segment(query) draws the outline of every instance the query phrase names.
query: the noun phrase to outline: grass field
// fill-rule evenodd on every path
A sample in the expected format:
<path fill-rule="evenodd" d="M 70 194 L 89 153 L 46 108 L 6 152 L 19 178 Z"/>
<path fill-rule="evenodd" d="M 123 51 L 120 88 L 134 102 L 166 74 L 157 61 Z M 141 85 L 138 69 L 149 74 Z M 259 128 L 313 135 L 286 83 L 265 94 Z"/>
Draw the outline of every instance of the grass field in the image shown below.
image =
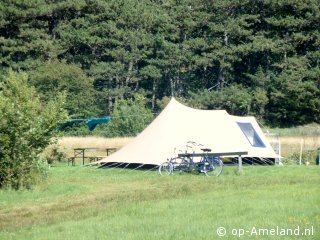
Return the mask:
<path fill-rule="evenodd" d="M 320 168 L 316 166 L 249 166 L 244 168 L 244 173 L 240 175 L 235 175 L 235 166 L 225 167 L 223 174 L 217 178 L 191 174 L 181 175 L 177 174 L 170 177 L 160 177 L 153 170 L 149 172 L 125 169 L 97 169 L 90 167 L 70 167 L 59 165 L 51 168 L 49 179 L 30 191 L 18 191 L 0 190 L 0 239 L 9 240 L 30 239 L 77 239 L 185 239 L 240 239 L 233 234 L 244 234 L 241 239 L 320 239 Z M 276 229 L 277 225 L 280 229 L 298 229 L 300 236 L 257 236 L 255 229 Z M 220 238 L 217 234 L 217 227 L 226 227 L 226 236 Z M 312 229 L 311 236 L 302 235 L 305 229 Z"/>

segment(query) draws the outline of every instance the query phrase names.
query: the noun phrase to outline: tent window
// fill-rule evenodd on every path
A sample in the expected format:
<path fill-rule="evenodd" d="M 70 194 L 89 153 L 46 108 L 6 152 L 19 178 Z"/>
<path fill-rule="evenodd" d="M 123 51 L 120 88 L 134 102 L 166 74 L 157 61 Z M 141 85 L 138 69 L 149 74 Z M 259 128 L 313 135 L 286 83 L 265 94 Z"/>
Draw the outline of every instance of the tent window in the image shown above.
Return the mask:
<path fill-rule="evenodd" d="M 238 125 L 246 137 L 247 139 L 253 147 L 266 147 L 265 145 L 255 130 L 251 123 L 243 123 L 237 122 Z"/>

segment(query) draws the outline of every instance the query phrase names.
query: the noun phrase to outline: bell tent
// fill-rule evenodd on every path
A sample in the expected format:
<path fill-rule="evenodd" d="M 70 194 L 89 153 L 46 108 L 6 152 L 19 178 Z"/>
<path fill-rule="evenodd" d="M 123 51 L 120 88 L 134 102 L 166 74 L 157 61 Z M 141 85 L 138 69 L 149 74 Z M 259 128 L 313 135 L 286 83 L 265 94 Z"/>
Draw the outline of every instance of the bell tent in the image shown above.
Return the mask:
<path fill-rule="evenodd" d="M 152 165 L 159 165 L 172 157 L 177 156 L 179 149 L 183 150 L 188 141 L 199 143 L 206 147 L 211 149 L 213 153 L 237 153 L 246 152 L 245 157 L 270 158 L 276 158 L 278 157 L 269 144 L 263 134 L 260 128 L 253 117 L 237 117 L 229 115 L 225 110 L 201 110 L 188 107 L 178 102 L 173 97 L 165 108 L 154 120 L 150 125 L 128 144 L 108 157 L 99 161 L 101 164 L 108 163 L 125 163 L 129 164 L 133 163 L 143 165 L 149 164 Z"/>

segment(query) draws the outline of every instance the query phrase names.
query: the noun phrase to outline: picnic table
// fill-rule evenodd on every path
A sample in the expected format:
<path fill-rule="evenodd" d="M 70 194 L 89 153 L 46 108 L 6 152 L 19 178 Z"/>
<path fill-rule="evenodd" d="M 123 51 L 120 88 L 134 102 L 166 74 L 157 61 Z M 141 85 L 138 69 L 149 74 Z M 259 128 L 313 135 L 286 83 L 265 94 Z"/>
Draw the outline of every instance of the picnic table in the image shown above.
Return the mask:
<path fill-rule="evenodd" d="M 73 151 L 73 156 L 69 157 L 68 160 L 68 166 L 71 161 L 73 167 L 75 164 L 75 159 L 78 158 L 82 159 L 82 165 L 86 164 L 85 163 L 85 158 L 89 159 L 90 162 L 99 160 L 111 155 L 109 154 L 117 150 L 117 148 L 107 148 L 103 149 L 93 148 L 74 148 Z M 91 152 L 102 152 L 100 151 L 105 151 L 106 153 L 106 155 L 86 155 L 86 153 Z"/>

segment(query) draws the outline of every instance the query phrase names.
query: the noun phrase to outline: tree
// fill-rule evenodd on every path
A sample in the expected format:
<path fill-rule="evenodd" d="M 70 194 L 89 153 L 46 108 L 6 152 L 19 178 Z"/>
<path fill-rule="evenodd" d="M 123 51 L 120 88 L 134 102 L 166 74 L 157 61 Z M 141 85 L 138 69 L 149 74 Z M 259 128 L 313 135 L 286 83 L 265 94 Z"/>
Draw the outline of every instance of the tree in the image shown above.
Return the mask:
<path fill-rule="evenodd" d="M 276 124 L 280 123 L 285 126 L 289 126 L 313 122 L 320 122 L 320 100 L 318 96 L 320 95 L 319 81 L 320 77 L 320 72 L 319 68 L 315 68 L 309 69 L 310 64 L 308 60 L 304 58 L 288 58 L 288 67 L 272 79 L 273 84 L 272 85 L 273 88 L 270 92 L 270 103 L 268 104 L 269 112 L 267 117 L 270 123 Z"/>
<path fill-rule="evenodd" d="M 2 46 L 0 56 L 0 62 L 1 66 L 11 68 L 17 70 L 21 69 L 26 71 L 34 68 L 40 65 L 45 61 L 57 60 L 65 51 L 58 40 L 59 38 L 58 27 L 61 23 L 77 16 L 80 10 L 85 4 L 85 0 L 52 1 L 44 0 L 36 0 L 15 1 L 5 0 L 0 2 L 0 13 L 1 17 L 0 24 L 0 41 Z"/>
<path fill-rule="evenodd" d="M 188 92 L 208 91 L 221 97 L 221 93 L 213 93 L 241 85 L 240 93 L 247 92 L 253 97 L 248 112 L 276 125 L 287 124 L 303 124 L 319 120 L 317 109 L 317 87 L 319 90 L 320 28 L 320 9 L 319 0 L 298 1 L 294 0 L 217 0 L 213 1 L 203 0 L 69 0 L 62 1 L 36 0 L 13 1 L 4 0 L 0 2 L 0 65 L 4 68 L 21 69 L 38 73 L 37 86 L 45 87 L 46 78 L 52 79 L 56 71 L 60 79 L 65 77 L 76 86 L 85 86 L 89 81 L 94 87 L 99 97 L 87 101 L 67 87 L 75 97 L 68 96 L 67 106 L 70 113 L 80 116 L 111 114 L 118 99 L 133 97 L 135 93 L 143 91 L 151 103 L 151 108 L 155 109 L 157 100 L 167 96 L 188 97 Z M 296 104 L 287 92 L 297 83 L 300 90 L 292 94 L 302 96 L 299 91 L 309 93 Z M 301 62 L 302 70 L 292 65 L 292 60 Z M 88 87 L 86 98 L 91 99 L 92 88 Z M 49 99 L 55 94 L 47 94 L 45 98 Z M 39 73 L 42 69 L 52 74 Z M 222 103 L 216 107 L 221 108 L 226 105 Z M 294 118 L 287 114 L 295 112 Z M 80 76 L 79 83 L 75 83 Z M 74 65 L 79 69 L 75 71 Z"/>
<path fill-rule="evenodd" d="M 111 118 L 111 122 L 107 125 L 106 130 L 107 130 L 106 135 L 109 136 L 134 136 L 141 132 L 151 121 L 153 119 L 153 115 L 151 111 L 146 108 L 146 100 L 141 94 L 136 94 L 133 99 L 126 99 L 128 100 L 123 99 L 119 100 L 116 104 Z"/>
<path fill-rule="evenodd" d="M 15 73 L 10 71 L 5 78 L 0 80 L 0 151 L 0 187 L 9 187 L 16 189 L 25 187 L 30 188 L 35 181 L 40 176 L 46 171 L 45 162 L 39 158 L 39 154 L 49 145 L 56 130 L 58 124 L 63 122 L 66 118 L 66 113 L 62 107 L 65 99 L 63 95 L 56 96 L 55 100 L 51 100 L 47 104 L 43 104 L 39 99 L 34 88 L 28 86 L 28 78 L 26 74 L 22 73 Z"/>
<path fill-rule="evenodd" d="M 74 64 L 67 64 L 63 62 L 54 61 L 52 62 L 47 62 L 33 71 L 30 72 L 30 83 L 35 86 L 41 98 L 45 102 L 49 102 L 52 98 L 54 96 L 64 91 L 66 94 L 66 100 L 65 107 L 71 117 L 76 118 L 96 117 L 101 114 L 95 102 L 97 97 L 96 92 L 93 86 L 93 79 L 87 76 L 83 70 Z"/>
<path fill-rule="evenodd" d="M 226 110 L 230 114 L 243 116 L 241 115 L 248 115 L 250 112 L 253 99 L 252 95 L 250 93 L 247 89 L 240 85 L 231 85 L 230 87 L 226 87 L 221 91 L 215 91 L 201 90 L 195 93 L 190 92 L 190 97 L 189 104 L 195 107 L 202 109 L 214 110 L 215 109 L 222 109 Z"/>

